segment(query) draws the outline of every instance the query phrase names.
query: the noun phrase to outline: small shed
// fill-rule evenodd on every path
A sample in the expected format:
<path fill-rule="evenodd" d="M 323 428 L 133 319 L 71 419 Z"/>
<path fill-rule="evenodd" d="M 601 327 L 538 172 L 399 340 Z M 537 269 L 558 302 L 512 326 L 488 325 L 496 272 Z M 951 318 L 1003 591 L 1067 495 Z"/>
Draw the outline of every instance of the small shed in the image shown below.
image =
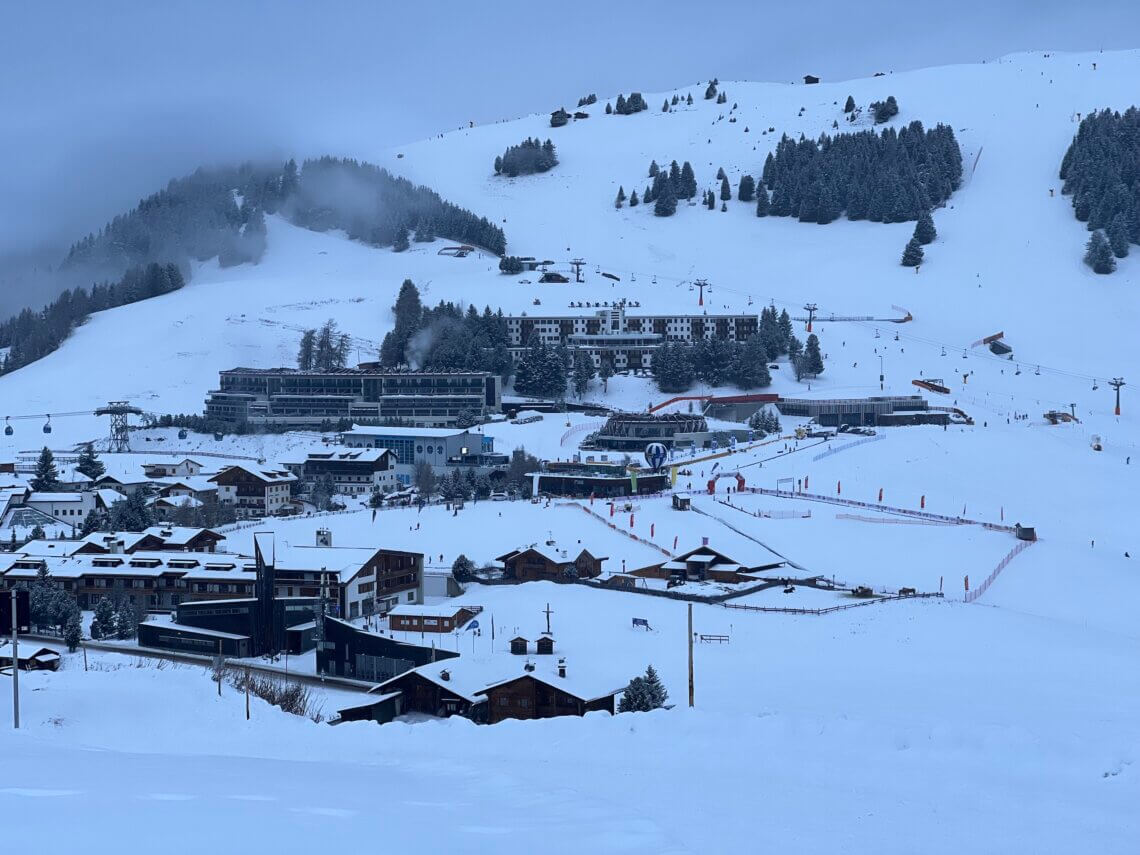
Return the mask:
<path fill-rule="evenodd" d="M 1024 541 L 1028 541 L 1032 542 L 1037 540 L 1036 532 L 1034 527 L 1026 527 L 1017 523 L 1015 526 L 1015 535 L 1017 539 Z"/>
<path fill-rule="evenodd" d="M 49 648 L 32 648 L 29 644 L 24 652 L 20 652 L 18 665 L 19 669 L 27 671 L 40 670 L 58 671 L 62 659 L 60 653 Z M 12 666 L 11 645 L 0 646 L 0 668 Z"/>
<path fill-rule="evenodd" d="M 560 107 L 557 111 L 552 112 L 550 120 L 551 127 L 560 127 L 566 125 L 570 117 L 569 113 Z"/>
<path fill-rule="evenodd" d="M 691 499 L 690 497 L 674 494 L 672 497 L 672 506 L 674 510 L 687 511 L 691 509 Z"/>
<path fill-rule="evenodd" d="M 529 641 L 523 637 L 519 636 L 510 640 L 510 652 L 515 655 L 527 655 Z"/>
<path fill-rule="evenodd" d="M 817 84 L 820 82 L 820 78 L 816 76 L 808 74 L 810 75 L 804 75 L 804 84 Z"/>
<path fill-rule="evenodd" d="M 552 636 L 544 635 L 536 641 L 536 652 L 540 655 L 553 655 L 554 651 L 554 640 Z"/>

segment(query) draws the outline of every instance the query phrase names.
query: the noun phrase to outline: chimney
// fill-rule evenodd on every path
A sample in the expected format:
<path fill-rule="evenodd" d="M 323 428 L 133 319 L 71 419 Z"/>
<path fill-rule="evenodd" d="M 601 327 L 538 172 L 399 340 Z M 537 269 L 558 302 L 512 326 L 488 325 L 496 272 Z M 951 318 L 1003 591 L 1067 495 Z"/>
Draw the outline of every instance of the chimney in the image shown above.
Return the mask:
<path fill-rule="evenodd" d="M 528 660 L 524 665 L 524 671 L 528 673 L 535 671 L 535 667 L 536 667 L 534 663 Z"/>
<path fill-rule="evenodd" d="M 108 540 L 108 549 L 111 554 L 122 554 L 124 550 L 124 541 L 121 539 L 115 539 L 113 538 Z"/>
<path fill-rule="evenodd" d="M 558 666 L 557 673 L 560 678 L 566 678 L 566 662 L 565 658 L 560 658 L 558 662 Z"/>
<path fill-rule="evenodd" d="M 701 537 L 701 542 L 702 546 L 708 546 L 709 540 L 709 538 L 705 536 Z"/>
<path fill-rule="evenodd" d="M 332 547 L 332 535 L 331 530 L 324 528 L 316 530 L 316 545 L 322 547 Z"/>
<path fill-rule="evenodd" d="M 450 681 L 450 674 L 449 670 L 445 669 L 440 672 L 440 676 L 441 680 L 446 681 Z"/>

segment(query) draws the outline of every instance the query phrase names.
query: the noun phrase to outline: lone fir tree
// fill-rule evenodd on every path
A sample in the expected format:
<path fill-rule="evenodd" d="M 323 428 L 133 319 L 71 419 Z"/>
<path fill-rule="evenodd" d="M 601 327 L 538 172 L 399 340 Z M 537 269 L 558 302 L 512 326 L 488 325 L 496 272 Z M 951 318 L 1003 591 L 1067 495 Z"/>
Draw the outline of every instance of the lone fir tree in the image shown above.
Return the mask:
<path fill-rule="evenodd" d="M 105 473 L 105 467 L 99 459 L 94 449 L 93 443 L 87 443 L 81 452 L 76 465 L 76 469 L 81 473 L 93 481 L 96 480 Z"/>
<path fill-rule="evenodd" d="M 908 242 L 902 255 L 901 264 L 908 267 L 918 267 L 922 262 L 924 257 L 924 253 L 921 245 L 917 237 L 912 237 Z"/>
<path fill-rule="evenodd" d="M 58 492 L 60 488 L 58 473 L 51 450 L 45 446 L 42 450 L 37 461 L 35 472 L 30 484 L 33 491 L 42 492 Z"/>

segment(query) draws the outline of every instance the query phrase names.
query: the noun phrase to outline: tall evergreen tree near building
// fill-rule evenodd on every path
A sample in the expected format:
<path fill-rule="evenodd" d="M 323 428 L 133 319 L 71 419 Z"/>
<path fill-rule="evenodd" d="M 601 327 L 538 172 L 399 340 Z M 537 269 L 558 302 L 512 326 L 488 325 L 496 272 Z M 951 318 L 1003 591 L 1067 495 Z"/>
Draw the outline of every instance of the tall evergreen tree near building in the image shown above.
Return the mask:
<path fill-rule="evenodd" d="M 905 248 L 901 260 L 901 265 L 909 267 L 917 267 L 923 262 L 924 254 L 922 247 L 917 237 L 912 236 Z"/>
<path fill-rule="evenodd" d="M 297 359 L 297 365 L 300 370 L 308 371 L 313 369 L 314 364 L 316 337 L 316 330 L 310 329 L 304 332 L 301 339 Z"/>
<path fill-rule="evenodd" d="M 637 712 L 646 712 L 662 708 L 668 699 L 668 693 L 656 672 L 650 664 L 645 675 L 633 678 L 624 690 L 622 698 L 618 706 L 618 713 Z"/>
<path fill-rule="evenodd" d="M 1097 230 L 1092 233 L 1086 246 L 1085 263 L 1091 267 L 1096 274 L 1109 274 L 1115 270 L 1116 262 L 1109 242 L 1102 231 Z"/>
<path fill-rule="evenodd" d="M 933 220 L 929 211 L 923 211 L 915 225 L 914 236 L 922 245 L 928 245 L 935 239 L 937 234 Z"/>
<path fill-rule="evenodd" d="M 574 354 L 573 371 L 573 385 L 576 396 L 580 399 L 586 394 L 590 381 L 597 375 L 592 357 L 584 351 L 580 350 Z"/>
<path fill-rule="evenodd" d="M 105 467 L 98 457 L 93 444 L 89 442 L 85 444 L 79 456 L 76 466 L 77 471 L 88 477 L 93 481 L 96 480 L 105 473 Z"/>
<path fill-rule="evenodd" d="M 806 363 L 806 367 L 807 373 L 817 376 L 823 373 L 824 369 L 824 365 L 820 348 L 820 343 L 818 337 L 813 333 L 808 336 L 804 349 L 803 357 Z"/>
<path fill-rule="evenodd" d="M 782 350 L 786 351 L 793 337 L 793 325 L 789 314 L 785 308 L 780 314 L 777 321 L 777 327 L 784 344 Z"/>
<path fill-rule="evenodd" d="M 115 633 L 115 610 L 113 602 L 107 597 L 103 596 L 95 603 L 93 620 L 90 629 L 91 639 L 113 638 Z"/>
<path fill-rule="evenodd" d="M 77 605 L 68 616 L 64 629 L 63 639 L 69 651 L 73 653 L 78 649 L 82 641 L 82 634 L 81 615 Z"/>
<path fill-rule="evenodd" d="M 32 490 L 38 492 L 58 492 L 61 488 L 58 475 L 58 471 L 54 461 L 54 456 L 49 448 L 44 446 L 38 458 L 34 475 L 30 482 Z"/>
<path fill-rule="evenodd" d="M 750 175 L 744 175 L 740 180 L 738 188 L 738 200 L 744 202 L 749 202 L 753 201 L 755 194 L 755 179 Z"/>

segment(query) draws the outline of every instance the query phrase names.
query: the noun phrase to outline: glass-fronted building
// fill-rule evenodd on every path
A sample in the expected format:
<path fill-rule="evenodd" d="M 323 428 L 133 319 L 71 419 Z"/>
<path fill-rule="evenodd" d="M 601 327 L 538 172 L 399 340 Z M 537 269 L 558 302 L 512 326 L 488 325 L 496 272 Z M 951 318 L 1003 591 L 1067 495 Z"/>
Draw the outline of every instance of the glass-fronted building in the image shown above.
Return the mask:
<path fill-rule="evenodd" d="M 381 421 L 398 419 L 416 425 L 445 426 L 454 424 L 461 414 L 468 413 L 478 419 L 501 411 L 501 380 L 497 375 L 478 371 L 425 371 L 349 368 L 330 371 L 304 371 L 288 368 L 236 368 L 220 372 L 218 389 L 210 391 L 206 404 L 206 417 L 228 422 L 291 427 L 317 427 L 322 421 L 343 419 Z"/>

